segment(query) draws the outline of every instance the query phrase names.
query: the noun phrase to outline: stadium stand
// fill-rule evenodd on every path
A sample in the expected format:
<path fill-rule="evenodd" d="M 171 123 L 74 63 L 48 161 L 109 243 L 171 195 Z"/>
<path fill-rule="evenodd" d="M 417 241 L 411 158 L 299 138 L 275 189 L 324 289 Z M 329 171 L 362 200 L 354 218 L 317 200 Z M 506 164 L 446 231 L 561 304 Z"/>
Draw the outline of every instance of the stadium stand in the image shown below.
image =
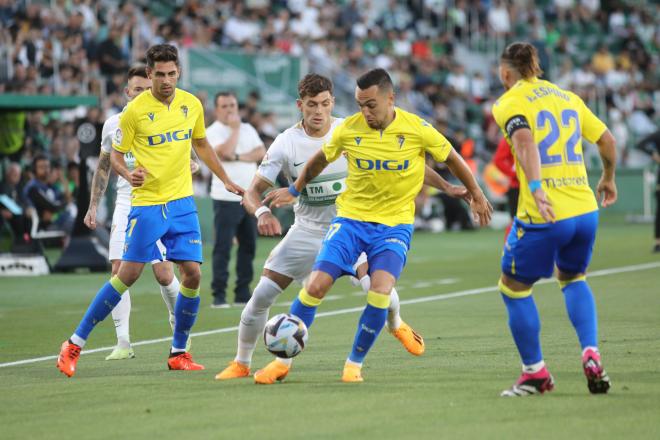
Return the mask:
<path fill-rule="evenodd" d="M 27 112 L 14 126 L 24 124 L 14 152 L 9 150 L 8 127 L 2 130 L 3 181 L 11 160 L 23 168 L 22 184 L 31 178 L 28 165 L 36 154 L 45 153 L 57 164 L 79 160 L 81 144 L 94 145 L 95 139 L 82 139 L 80 127 L 89 123 L 99 132 L 104 119 L 121 110 L 125 68 L 141 60 L 147 47 L 155 43 L 172 42 L 182 49 L 223 49 L 249 54 L 302 56 L 310 70 L 330 76 L 335 83 L 338 115 L 352 113 L 355 78 L 369 67 L 382 67 L 390 71 L 398 89 L 398 104 L 431 120 L 450 137 L 466 139 L 473 143 L 473 157 L 480 169 L 489 162 L 501 135 L 489 113 L 494 98 L 501 93 L 496 66 L 497 57 L 507 42 L 517 39 L 531 41 L 538 49 L 546 76 L 561 86 L 574 90 L 608 123 L 619 142 L 621 164 L 636 167 L 648 166 L 649 157 L 631 147 L 658 128 L 660 117 L 660 5 L 653 1 L 591 0 L 374 0 L 366 3 L 355 1 L 290 0 L 144 1 L 83 0 L 24 1 L 0 0 L 0 92 L 26 95 L 99 96 L 100 106 L 89 111 L 81 106 L 69 110 Z M 257 128 L 268 142 L 284 124 L 271 112 L 259 111 L 259 94 L 243 105 L 243 117 Z M 199 96 L 210 112 L 212 105 L 203 93 Z M 197 182 L 198 193 L 205 193 L 206 182 Z M 10 117 L 0 112 L 0 120 Z"/>

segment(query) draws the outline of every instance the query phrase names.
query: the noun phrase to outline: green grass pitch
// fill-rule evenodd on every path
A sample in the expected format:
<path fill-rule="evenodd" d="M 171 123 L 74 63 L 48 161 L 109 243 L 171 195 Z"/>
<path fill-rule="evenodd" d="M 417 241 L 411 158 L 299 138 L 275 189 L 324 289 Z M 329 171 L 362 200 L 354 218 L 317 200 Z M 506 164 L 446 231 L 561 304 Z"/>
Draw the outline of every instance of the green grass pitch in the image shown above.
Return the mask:
<path fill-rule="evenodd" d="M 421 358 L 411 356 L 384 331 L 366 360 L 363 384 L 342 384 L 338 378 L 352 342 L 358 313 L 349 309 L 363 306 L 365 298 L 345 280 L 338 281 L 319 311 L 346 311 L 319 317 L 311 330 L 309 345 L 284 383 L 271 386 L 255 386 L 251 379 L 219 382 L 213 378 L 235 354 L 236 334 L 235 329 L 193 337 L 193 356 L 208 369 L 200 372 L 170 372 L 165 365 L 169 345 L 166 340 L 137 346 L 134 360 L 105 362 L 106 351 L 82 355 L 75 378 L 68 379 L 58 372 L 53 359 L 0 368 L 0 439 L 200 438 L 431 439 L 444 438 L 660 438 L 660 258 L 650 253 L 650 227 L 610 223 L 601 226 L 589 278 L 598 304 L 602 358 L 614 384 L 608 396 L 590 396 L 580 367 L 579 346 L 565 312 L 561 291 L 554 282 L 537 285 L 534 292 L 541 313 L 544 355 L 557 384 L 554 392 L 541 397 L 510 399 L 497 397 L 519 374 L 519 361 L 506 324 L 505 310 L 496 288 L 503 232 L 483 231 L 472 233 L 416 234 L 407 266 L 399 284 L 403 318 L 424 335 L 428 349 Z M 71 334 L 96 290 L 108 277 L 100 273 L 0 279 L 0 364 L 57 354 L 61 342 Z M 131 290 L 133 309 L 131 334 L 134 342 L 165 338 L 170 334 L 166 310 L 149 269 Z M 210 310 L 210 264 L 203 265 L 202 307 L 195 333 L 237 326 L 240 309 Z M 87 349 L 114 345 L 113 321 L 108 319 L 93 332 Z M 255 269 L 257 273 L 276 240 L 261 239 Z M 289 287 L 271 313 L 284 312 L 298 289 Z M 261 367 L 271 358 L 259 343 L 253 367 Z"/>

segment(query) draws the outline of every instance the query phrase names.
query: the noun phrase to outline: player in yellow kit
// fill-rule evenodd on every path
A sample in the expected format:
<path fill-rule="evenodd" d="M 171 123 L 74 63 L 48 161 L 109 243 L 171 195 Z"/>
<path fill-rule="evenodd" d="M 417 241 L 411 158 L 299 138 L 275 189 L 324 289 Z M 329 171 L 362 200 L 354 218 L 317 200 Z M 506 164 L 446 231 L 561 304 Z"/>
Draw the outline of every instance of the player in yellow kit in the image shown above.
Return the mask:
<path fill-rule="evenodd" d="M 541 73 L 535 48 L 529 43 L 513 43 L 506 48 L 501 57 L 500 70 L 501 80 L 507 90 L 493 106 L 493 116 L 515 152 L 517 176 L 520 182 L 520 194 L 515 221 L 505 244 L 502 260 L 502 274 L 499 285 L 509 316 L 509 325 L 523 363 L 523 373 L 511 388 L 503 392 L 502 396 L 523 396 L 553 390 L 554 382 L 543 360 L 539 338 L 540 320 L 532 295 L 532 286 L 539 278 L 551 276 L 556 264 L 560 286 L 564 293 L 567 311 L 581 344 L 583 367 L 591 393 L 606 393 L 611 383 L 601 364 L 597 343 L 597 321 L 594 299 L 585 277 L 595 239 L 598 220 L 597 200 L 589 186 L 583 159 L 582 137 L 598 145 L 603 164 L 603 173 L 597 188 L 603 208 L 615 202 L 617 195 L 614 179 L 616 158 L 615 141 L 608 129 L 586 106 L 578 96 L 538 77 Z"/>
<path fill-rule="evenodd" d="M 104 319 L 121 299 L 121 294 L 139 278 L 145 263 L 162 257 L 155 242 L 161 240 L 167 249 L 167 259 L 178 263 L 182 279 L 174 310 L 175 320 L 174 334 L 168 364 L 170 370 L 200 370 L 204 367 L 195 363 L 185 349 L 189 333 L 195 321 L 199 307 L 199 288 L 201 275 L 202 247 L 198 216 L 193 197 L 190 163 L 191 146 L 195 148 L 196 153 L 223 182 L 229 191 L 239 194 L 244 192 L 227 177 L 214 151 L 206 139 L 203 108 L 200 101 L 193 95 L 175 87 L 180 74 L 177 50 L 173 45 L 164 44 L 151 47 L 147 52 L 147 71 L 153 87 L 130 102 L 123 113 L 113 141 L 112 162 L 114 169 L 132 185 L 132 207 L 128 218 L 124 254 L 117 274 L 100 289 L 71 338 L 63 343 L 57 362 L 58 370 L 70 377 L 74 375 L 80 351 L 96 324 Z M 124 154 L 129 152 L 135 157 L 135 168 L 130 172 L 124 160 Z"/>
<path fill-rule="evenodd" d="M 360 319 L 352 350 L 345 365 L 342 380 L 346 382 L 362 382 L 361 367 L 364 359 L 385 323 L 391 291 L 405 264 L 413 231 L 414 211 L 414 199 L 421 189 L 424 180 L 425 154 L 429 154 L 437 161 L 447 163 L 451 171 L 461 180 L 472 196 L 472 209 L 482 225 L 488 223 L 492 209 L 465 163 L 441 134 L 420 117 L 395 107 L 392 81 L 384 69 L 374 69 L 358 78 L 355 97 L 361 111 L 349 117 L 335 129 L 331 138 L 307 163 L 301 174 L 289 188 L 290 195 L 296 196 L 330 163 L 345 155 L 348 165 L 346 189 L 337 199 L 337 217 L 332 221 L 308 280 L 293 303 L 290 312 L 303 320 L 307 326 L 311 326 L 318 306 L 337 278 L 346 274 L 353 274 L 353 264 L 362 251 L 368 257 L 371 287 L 367 295 L 367 305 Z M 273 374 L 276 379 L 283 379 L 288 373 L 288 368 L 275 359 L 260 374 Z M 286 190 L 269 194 L 266 199 L 276 206 L 289 202 Z"/>

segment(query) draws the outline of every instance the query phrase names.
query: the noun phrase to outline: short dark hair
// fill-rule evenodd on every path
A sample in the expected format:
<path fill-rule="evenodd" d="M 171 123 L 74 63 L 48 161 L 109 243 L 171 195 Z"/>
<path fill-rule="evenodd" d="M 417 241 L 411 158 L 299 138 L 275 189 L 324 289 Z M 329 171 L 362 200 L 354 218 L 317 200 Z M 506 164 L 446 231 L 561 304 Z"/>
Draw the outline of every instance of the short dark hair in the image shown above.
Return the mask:
<path fill-rule="evenodd" d="M 147 66 L 150 68 L 154 68 L 156 62 L 173 62 L 179 67 L 178 49 L 174 46 L 169 44 L 159 44 L 150 47 L 147 51 L 146 56 Z"/>
<path fill-rule="evenodd" d="M 231 91 L 228 91 L 225 90 L 217 92 L 214 98 L 214 103 L 217 103 L 217 99 L 220 97 L 235 97 L 233 98 L 237 99 L 237 97 L 235 93 Z"/>
<path fill-rule="evenodd" d="M 146 66 L 142 65 L 137 65 L 130 68 L 127 74 L 127 80 L 129 80 L 134 77 L 138 76 L 147 79 L 148 77 L 146 69 Z"/>
<path fill-rule="evenodd" d="M 365 90 L 375 85 L 378 86 L 379 90 L 393 90 L 393 83 L 387 71 L 381 68 L 377 68 L 369 71 L 364 74 L 357 79 L 357 85 L 360 89 Z"/>
<path fill-rule="evenodd" d="M 46 155 L 42 154 L 38 154 L 34 156 L 32 162 L 32 171 L 35 172 L 38 162 L 43 161 L 48 161 L 50 165 L 50 161 L 49 159 Z"/>
<path fill-rule="evenodd" d="M 298 90 L 299 98 L 301 99 L 307 96 L 313 97 L 323 92 L 328 91 L 332 96 L 333 92 L 333 84 L 331 80 L 324 76 L 313 73 L 307 75 L 298 82 Z"/>

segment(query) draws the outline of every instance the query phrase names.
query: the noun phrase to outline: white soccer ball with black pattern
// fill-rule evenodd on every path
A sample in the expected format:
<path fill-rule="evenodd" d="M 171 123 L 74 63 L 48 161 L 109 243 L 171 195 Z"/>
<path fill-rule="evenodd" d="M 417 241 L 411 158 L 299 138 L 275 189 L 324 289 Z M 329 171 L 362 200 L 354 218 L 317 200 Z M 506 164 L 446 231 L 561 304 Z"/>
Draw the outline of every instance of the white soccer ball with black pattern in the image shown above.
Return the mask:
<path fill-rule="evenodd" d="M 282 313 L 272 317 L 266 324 L 264 331 L 264 340 L 267 350 L 275 356 L 283 358 L 292 358 L 299 354 L 304 348 L 307 341 L 308 335 L 307 327 L 301 319 L 294 315 Z"/>

